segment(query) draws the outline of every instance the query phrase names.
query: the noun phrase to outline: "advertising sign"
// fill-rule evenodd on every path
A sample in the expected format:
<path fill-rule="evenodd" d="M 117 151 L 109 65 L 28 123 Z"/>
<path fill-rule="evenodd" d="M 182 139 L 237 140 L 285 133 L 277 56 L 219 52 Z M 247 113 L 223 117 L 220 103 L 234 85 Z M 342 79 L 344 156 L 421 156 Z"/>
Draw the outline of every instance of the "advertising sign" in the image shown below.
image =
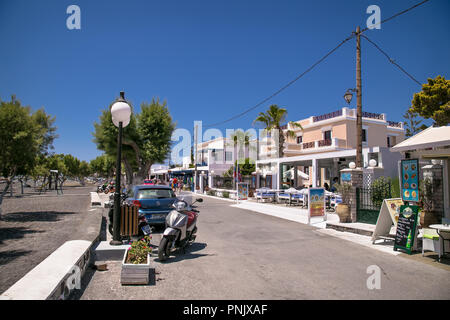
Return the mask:
<path fill-rule="evenodd" d="M 397 228 L 394 245 L 394 250 L 400 249 L 404 250 L 409 254 L 411 254 L 413 249 L 415 246 L 415 241 L 418 232 L 417 225 L 419 206 L 412 206 L 402 205 L 400 208 L 400 213 L 397 225 Z"/>
<path fill-rule="evenodd" d="M 387 240 L 388 239 L 392 240 L 393 239 L 390 235 L 390 231 L 393 223 L 396 227 L 399 218 L 400 208 L 404 203 L 400 198 L 394 198 L 392 199 L 384 199 L 380 210 L 375 228 L 372 237 L 372 241 L 374 244 L 376 240 L 381 239 Z"/>
<path fill-rule="evenodd" d="M 308 223 L 310 222 L 310 218 L 312 217 L 323 216 L 325 219 L 325 189 L 323 188 L 309 188 L 308 205 Z"/>
<path fill-rule="evenodd" d="M 401 190 L 401 194 L 403 201 L 408 201 L 419 202 L 419 163 L 418 159 L 408 159 L 401 161 L 401 180 L 400 178 L 401 184 L 400 188 Z"/>
<path fill-rule="evenodd" d="M 239 183 L 237 184 L 238 188 L 237 192 L 238 196 L 238 200 L 247 200 L 248 198 L 249 188 L 247 183 Z"/>

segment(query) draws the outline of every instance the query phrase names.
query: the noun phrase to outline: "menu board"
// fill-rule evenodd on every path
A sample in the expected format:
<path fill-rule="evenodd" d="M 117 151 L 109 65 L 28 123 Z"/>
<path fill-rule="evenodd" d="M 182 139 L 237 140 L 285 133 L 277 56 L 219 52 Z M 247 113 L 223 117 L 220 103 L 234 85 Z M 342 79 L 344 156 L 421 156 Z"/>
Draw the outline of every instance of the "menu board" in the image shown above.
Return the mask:
<path fill-rule="evenodd" d="M 400 198 L 395 198 L 393 199 L 387 199 L 383 200 L 385 201 L 395 226 L 396 226 L 399 218 L 400 207 L 405 204 L 403 202 Z"/>
<path fill-rule="evenodd" d="M 406 160 L 402 160 L 401 163 L 401 187 L 400 185 L 402 199 L 405 201 L 409 201 L 418 202 L 419 200 L 419 163 L 418 159 L 410 159 Z"/>
<path fill-rule="evenodd" d="M 405 250 L 408 254 L 412 254 L 412 249 L 414 246 L 414 241 L 416 237 L 419 206 L 412 206 L 402 205 L 400 208 L 400 212 L 397 225 L 397 228 L 394 245 L 394 250 L 400 249 Z"/>
<path fill-rule="evenodd" d="M 309 222 L 311 217 L 324 216 L 325 218 L 325 189 L 323 188 L 309 188 L 308 209 L 308 220 Z"/>

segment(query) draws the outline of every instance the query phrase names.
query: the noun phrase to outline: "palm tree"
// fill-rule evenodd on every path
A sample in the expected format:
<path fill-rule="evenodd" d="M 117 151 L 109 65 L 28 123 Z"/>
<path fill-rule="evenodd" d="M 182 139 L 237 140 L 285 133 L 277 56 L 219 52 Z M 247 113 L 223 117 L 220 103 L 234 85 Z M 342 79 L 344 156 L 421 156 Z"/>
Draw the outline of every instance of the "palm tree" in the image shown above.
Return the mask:
<path fill-rule="evenodd" d="M 239 129 L 235 131 L 229 136 L 232 142 L 232 143 L 227 144 L 234 147 L 234 151 L 235 157 L 234 161 L 233 170 L 236 165 L 245 163 L 245 149 L 248 148 L 248 151 L 249 149 L 254 147 L 250 146 L 250 141 L 253 137 L 254 136 L 250 133 Z M 235 148 L 239 145 L 239 149 Z M 243 158 L 239 156 L 243 154 Z M 249 159 L 250 162 L 254 159 Z"/>
<path fill-rule="evenodd" d="M 274 104 L 270 106 L 268 110 L 264 113 L 260 112 L 258 116 L 254 121 L 254 123 L 258 122 L 263 124 L 266 131 L 276 130 L 278 131 L 279 145 L 279 156 L 281 159 L 284 155 L 283 149 L 286 138 L 290 137 L 295 138 L 296 136 L 295 132 L 288 129 L 284 133 L 281 123 L 285 123 L 287 115 L 287 110 L 278 106 Z M 291 121 L 287 123 L 293 128 L 303 129 L 301 125 L 298 123 Z"/>

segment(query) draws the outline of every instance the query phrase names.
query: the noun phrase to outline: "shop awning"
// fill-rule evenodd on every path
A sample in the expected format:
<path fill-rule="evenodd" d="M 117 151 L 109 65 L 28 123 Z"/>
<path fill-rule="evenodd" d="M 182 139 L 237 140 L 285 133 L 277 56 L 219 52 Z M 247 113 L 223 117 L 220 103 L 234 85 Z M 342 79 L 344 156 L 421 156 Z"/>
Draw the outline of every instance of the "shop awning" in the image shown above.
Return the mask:
<path fill-rule="evenodd" d="M 415 135 L 399 143 L 390 149 L 390 150 L 395 152 L 422 149 L 434 148 L 450 146 L 450 126 L 443 126 L 441 127 L 430 127 Z"/>

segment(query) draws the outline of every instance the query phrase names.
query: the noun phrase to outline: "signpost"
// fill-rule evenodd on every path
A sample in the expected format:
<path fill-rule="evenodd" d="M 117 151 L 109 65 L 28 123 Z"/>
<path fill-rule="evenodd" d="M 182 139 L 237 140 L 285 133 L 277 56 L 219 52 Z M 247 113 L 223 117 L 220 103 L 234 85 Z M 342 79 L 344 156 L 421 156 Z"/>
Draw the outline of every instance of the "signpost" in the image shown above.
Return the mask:
<path fill-rule="evenodd" d="M 323 188 L 309 188 L 308 197 L 308 223 L 309 225 L 311 221 L 311 217 L 324 217 L 324 221 L 326 221 L 325 200 L 325 189 Z"/>
<path fill-rule="evenodd" d="M 394 245 L 394 251 L 397 251 L 397 249 L 401 249 L 405 251 L 410 255 L 414 249 L 415 250 L 417 246 L 417 236 L 418 232 L 417 225 L 419 206 L 409 205 L 401 205 L 400 208 L 400 212 L 397 225 L 397 228 Z"/>
<path fill-rule="evenodd" d="M 378 217 L 375 229 L 372 236 L 372 244 L 378 239 L 391 240 L 395 239 L 389 235 L 393 223 L 396 227 L 399 216 L 400 206 L 404 204 L 401 198 L 394 198 L 392 199 L 384 199 Z"/>
<path fill-rule="evenodd" d="M 405 160 L 401 160 L 400 174 L 401 174 L 400 180 L 401 186 L 400 185 L 402 201 L 406 201 L 419 202 L 419 159 L 407 159 Z"/>

